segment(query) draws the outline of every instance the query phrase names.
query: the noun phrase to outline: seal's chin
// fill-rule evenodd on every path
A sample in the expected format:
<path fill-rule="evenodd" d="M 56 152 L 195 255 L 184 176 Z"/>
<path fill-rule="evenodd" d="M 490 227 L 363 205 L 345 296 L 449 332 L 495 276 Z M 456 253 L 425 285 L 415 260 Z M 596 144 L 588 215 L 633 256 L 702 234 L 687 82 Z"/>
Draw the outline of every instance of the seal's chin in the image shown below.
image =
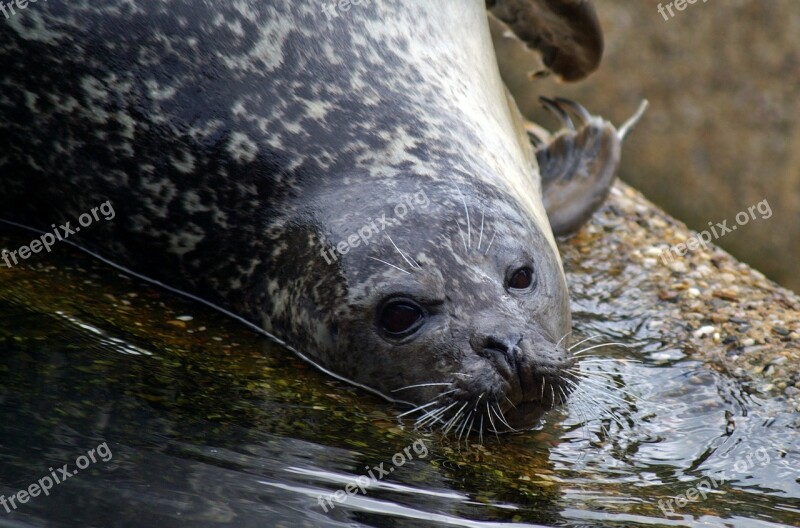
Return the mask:
<path fill-rule="evenodd" d="M 576 384 L 576 377 L 572 372 L 573 360 L 564 354 L 554 358 L 531 360 L 532 356 L 522 353 L 512 361 L 477 361 L 468 366 L 464 365 L 466 372 L 448 386 L 439 398 L 434 401 L 437 405 L 423 415 L 422 423 L 441 423 L 445 434 L 452 432 L 459 438 L 471 434 L 518 432 L 536 427 L 545 413 L 566 401 Z"/>
<path fill-rule="evenodd" d="M 507 424 L 502 424 L 509 426 L 515 430 L 524 430 L 529 429 L 537 425 L 545 413 L 550 410 L 553 406 L 544 404 L 540 402 L 525 402 L 517 405 L 504 413 L 506 418 Z"/>
<path fill-rule="evenodd" d="M 485 391 L 496 403 L 494 408 L 490 405 L 487 411 L 503 418 L 493 423 L 495 432 L 528 429 L 537 425 L 544 414 L 549 410 L 565 402 L 575 386 L 575 377 L 572 371 L 574 360 L 563 347 L 540 341 L 533 346 L 523 342 L 506 350 L 484 349 L 477 354 L 482 361 L 484 370 L 479 379 L 484 383 L 477 383 L 470 389 Z M 478 395 L 473 393 L 472 398 Z"/>
<path fill-rule="evenodd" d="M 531 377 L 539 381 L 532 384 L 521 383 L 527 390 L 516 394 L 522 396 L 516 398 L 510 397 L 516 392 L 512 389 L 509 394 L 503 395 L 498 401 L 498 406 L 505 418 L 504 425 L 510 430 L 524 430 L 537 426 L 546 412 L 566 402 L 575 385 L 574 376 L 568 370 L 572 362 L 565 362 L 560 365 L 548 365 L 545 371 L 538 371 Z"/>

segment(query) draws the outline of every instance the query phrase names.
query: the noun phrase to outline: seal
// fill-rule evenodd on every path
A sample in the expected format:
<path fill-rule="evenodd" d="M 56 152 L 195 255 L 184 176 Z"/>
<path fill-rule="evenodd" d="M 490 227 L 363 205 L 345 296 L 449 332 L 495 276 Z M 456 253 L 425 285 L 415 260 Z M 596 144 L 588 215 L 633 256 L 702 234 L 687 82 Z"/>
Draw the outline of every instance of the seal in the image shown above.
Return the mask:
<path fill-rule="evenodd" d="M 190 295 L 245 320 L 327 372 L 420 412 L 419 425 L 439 423 L 446 431 L 506 431 L 534 426 L 544 411 L 565 400 L 575 384 L 573 361 L 564 343 L 571 326 L 567 287 L 554 237 L 577 229 L 602 202 L 615 176 L 622 133 L 568 100 L 545 100 L 566 126 L 554 136 L 530 135 L 499 75 L 487 20 L 487 7 L 541 54 L 552 73 L 574 81 L 597 67 L 603 37 L 589 1 L 519 0 L 377 1 L 264 0 L 225 3 L 189 0 L 38 2 L 0 26 L 0 65 L 3 75 L 0 103 L 0 209 L 5 219 L 43 231 L 66 224 L 68 240 L 116 265 Z M 113 204 L 113 219 L 77 224 L 100 204 Z"/>

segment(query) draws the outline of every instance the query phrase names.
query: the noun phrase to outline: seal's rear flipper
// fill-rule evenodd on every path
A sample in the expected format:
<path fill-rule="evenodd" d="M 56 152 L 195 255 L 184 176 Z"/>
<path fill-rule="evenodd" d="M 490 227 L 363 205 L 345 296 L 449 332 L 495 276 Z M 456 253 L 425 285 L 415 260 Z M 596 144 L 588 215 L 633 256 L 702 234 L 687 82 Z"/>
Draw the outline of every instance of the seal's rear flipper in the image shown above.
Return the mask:
<path fill-rule="evenodd" d="M 604 46 L 602 30 L 591 0 L 486 0 L 486 5 L 493 15 L 506 24 L 518 38 L 525 42 L 530 47 L 540 51 L 545 65 L 554 73 L 566 81 L 576 81 L 585 77 L 597 68 L 602 57 Z"/>
<path fill-rule="evenodd" d="M 618 130 L 609 122 L 597 116 L 591 115 L 584 107 L 570 100 L 559 98 L 553 100 L 542 97 L 543 105 L 560 119 L 565 127 L 552 137 L 536 125 L 528 124 L 528 134 L 537 150 L 536 154 L 541 176 L 543 202 L 555 235 L 560 236 L 571 234 L 579 229 L 604 202 L 612 186 L 620 159 L 621 144 L 627 134 L 640 119 L 647 107 L 647 101 L 643 101 L 636 113 Z M 572 116 L 578 120 L 578 128 L 573 122 Z"/>

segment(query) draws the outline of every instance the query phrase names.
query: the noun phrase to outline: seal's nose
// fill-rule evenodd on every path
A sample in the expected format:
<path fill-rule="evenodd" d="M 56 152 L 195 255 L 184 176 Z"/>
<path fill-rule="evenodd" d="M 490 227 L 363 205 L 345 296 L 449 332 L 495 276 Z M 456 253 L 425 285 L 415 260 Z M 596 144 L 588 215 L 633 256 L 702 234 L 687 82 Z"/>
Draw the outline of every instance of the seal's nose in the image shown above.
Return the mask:
<path fill-rule="evenodd" d="M 472 345 L 474 350 L 479 356 L 483 357 L 491 362 L 505 378 L 510 380 L 516 378 L 518 374 L 520 361 L 520 356 L 521 352 L 519 346 L 523 338 L 521 334 L 513 334 L 502 336 L 496 335 L 485 335 L 473 340 Z"/>
<path fill-rule="evenodd" d="M 479 353 L 484 352 L 489 352 L 498 354 L 505 358 L 511 366 L 515 366 L 518 359 L 518 355 L 519 351 L 518 346 L 522 339 L 522 334 L 515 334 L 504 337 L 490 336 L 486 337 Z"/>

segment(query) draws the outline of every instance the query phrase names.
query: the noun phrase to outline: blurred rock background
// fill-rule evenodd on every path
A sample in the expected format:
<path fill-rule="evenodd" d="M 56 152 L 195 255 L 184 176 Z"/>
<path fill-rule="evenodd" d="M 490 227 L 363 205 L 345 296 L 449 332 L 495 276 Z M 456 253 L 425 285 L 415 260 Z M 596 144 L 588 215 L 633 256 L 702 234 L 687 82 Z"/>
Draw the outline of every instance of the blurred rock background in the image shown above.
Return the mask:
<path fill-rule="evenodd" d="M 504 77 L 525 116 L 554 130 L 559 126 L 539 105 L 538 95 L 558 95 L 574 99 L 618 125 L 632 114 L 643 97 L 650 100 L 650 110 L 624 146 L 620 176 L 666 210 L 699 231 L 724 220 L 735 225 L 736 214 L 766 199 L 773 213 L 770 219 L 758 217 L 714 242 L 783 285 L 800 293 L 800 274 L 796 263 L 800 255 L 800 16 L 799 0 L 700 0 L 666 20 L 658 11 L 659 2 L 665 6 L 669 1 L 594 0 L 606 33 L 606 53 L 600 69 L 582 83 L 563 85 L 550 78 L 531 80 L 527 73 L 538 68 L 537 59 L 509 39 L 501 39 L 498 52 Z"/>

